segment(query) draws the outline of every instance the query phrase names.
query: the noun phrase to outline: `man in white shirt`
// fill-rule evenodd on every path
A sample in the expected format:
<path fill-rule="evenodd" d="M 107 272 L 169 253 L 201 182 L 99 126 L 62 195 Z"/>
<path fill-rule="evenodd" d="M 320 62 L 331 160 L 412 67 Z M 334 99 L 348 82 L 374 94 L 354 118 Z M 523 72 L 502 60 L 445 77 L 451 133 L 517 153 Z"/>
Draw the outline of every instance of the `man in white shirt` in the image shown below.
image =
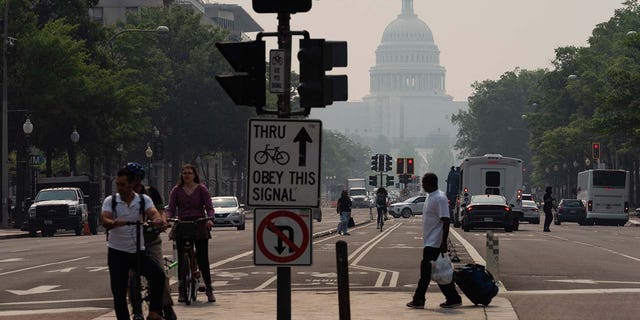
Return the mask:
<path fill-rule="evenodd" d="M 104 200 L 102 208 L 102 225 L 109 230 L 107 245 L 108 245 L 108 264 L 110 276 L 111 289 L 114 301 L 114 308 L 118 320 L 130 320 L 129 312 L 126 299 L 129 271 L 136 268 L 138 259 L 140 259 L 140 273 L 149 280 L 150 302 L 148 320 L 163 319 L 160 315 L 162 311 L 162 292 L 165 281 L 165 274 L 161 267 L 144 254 L 144 243 L 141 230 L 136 230 L 136 225 L 127 224 L 140 220 L 142 210 L 155 226 L 160 227 L 165 226 L 166 222 L 156 209 L 150 197 L 138 194 L 133 191 L 135 176 L 124 168 L 117 172 L 116 185 L 118 193 L 113 196 L 109 196 Z M 137 232 L 140 232 L 140 250 L 137 254 Z M 114 211 L 112 199 L 115 195 L 116 206 Z"/>
<path fill-rule="evenodd" d="M 422 187 L 428 194 L 427 200 L 423 208 L 423 238 L 424 242 L 423 255 L 421 262 L 420 273 L 420 278 L 412 300 L 411 302 L 407 303 L 407 307 L 417 309 L 424 309 L 426 292 L 431 278 L 431 261 L 435 261 L 439 255 L 447 253 L 447 242 L 449 231 L 450 217 L 447 198 L 444 192 L 438 190 L 438 179 L 436 175 L 432 173 L 426 173 L 422 178 Z M 460 306 L 462 301 L 453 282 L 445 285 L 439 285 L 441 292 L 445 295 L 446 301 L 439 306 L 443 308 L 451 308 Z"/>

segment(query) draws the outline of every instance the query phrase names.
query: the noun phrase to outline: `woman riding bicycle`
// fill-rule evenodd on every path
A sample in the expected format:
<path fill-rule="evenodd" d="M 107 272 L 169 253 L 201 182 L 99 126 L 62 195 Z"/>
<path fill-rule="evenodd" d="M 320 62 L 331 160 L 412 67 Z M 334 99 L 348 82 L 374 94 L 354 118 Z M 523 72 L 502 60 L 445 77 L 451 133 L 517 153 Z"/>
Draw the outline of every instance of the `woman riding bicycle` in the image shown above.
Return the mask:
<path fill-rule="evenodd" d="M 168 217 L 173 218 L 177 218 L 183 221 L 193 221 L 204 217 L 204 211 L 207 217 L 213 218 L 214 214 L 210 193 L 205 186 L 201 185 L 196 169 L 193 165 L 187 164 L 182 167 L 180 182 L 171 190 L 169 204 L 166 212 Z M 206 294 L 209 302 L 215 302 L 211 280 L 211 276 L 208 255 L 208 241 L 211 237 L 209 232 L 213 225 L 212 220 L 207 220 L 206 224 L 202 224 L 196 235 L 195 246 L 196 258 L 206 289 Z M 183 250 L 184 246 L 180 239 L 177 239 L 178 257 L 182 257 L 184 253 Z M 180 293 L 178 301 L 183 303 L 185 298 L 182 294 L 184 290 L 179 290 Z M 182 274 L 181 268 L 182 264 L 178 263 L 178 273 Z M 179 283 L 180 288 L 186 284 Z"/>
<path fill-rule="evenodd" d="M 382 227 L 384 223 L 384 213 L 386 213 L 386 211 L 388 204 L 388 193 L 384 187 L 381 187 L 377 189 L 376 194 L 376 201 L 375 199 L 377 211 L 377 229 L 383 230 L 382 229 Z"/>

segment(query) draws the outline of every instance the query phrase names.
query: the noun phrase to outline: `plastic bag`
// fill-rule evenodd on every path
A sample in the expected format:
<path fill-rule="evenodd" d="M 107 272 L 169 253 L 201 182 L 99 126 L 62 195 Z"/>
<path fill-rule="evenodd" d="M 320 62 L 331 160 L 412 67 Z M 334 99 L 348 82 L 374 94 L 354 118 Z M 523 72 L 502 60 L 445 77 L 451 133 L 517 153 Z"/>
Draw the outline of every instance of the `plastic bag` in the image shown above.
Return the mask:
<path fill-rule="evenodd" d="M 453 282 L 453 266 L 448 256 L 441 253 L 438 257 L 436 261 L 432 261 L 431 279 L 438 284 L 444 285 Z"/>

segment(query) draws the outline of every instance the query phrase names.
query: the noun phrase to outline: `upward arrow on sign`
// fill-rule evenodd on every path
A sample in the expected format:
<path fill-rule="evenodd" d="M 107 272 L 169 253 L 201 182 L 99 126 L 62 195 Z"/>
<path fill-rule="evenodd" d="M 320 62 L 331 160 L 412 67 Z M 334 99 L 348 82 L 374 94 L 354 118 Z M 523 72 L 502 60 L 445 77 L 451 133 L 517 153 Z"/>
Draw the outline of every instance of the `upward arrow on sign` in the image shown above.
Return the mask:
<path fill-rule="evenodd" d="M 302 127 L 294 139 L 293 142 L 298 142 L 299 144 L 299 160 L 298 165 L 301 166 L 306 166 L 306 144 L 312 142 L 313 142 L 311 138 L 308 133 L 304 127 Z"/>

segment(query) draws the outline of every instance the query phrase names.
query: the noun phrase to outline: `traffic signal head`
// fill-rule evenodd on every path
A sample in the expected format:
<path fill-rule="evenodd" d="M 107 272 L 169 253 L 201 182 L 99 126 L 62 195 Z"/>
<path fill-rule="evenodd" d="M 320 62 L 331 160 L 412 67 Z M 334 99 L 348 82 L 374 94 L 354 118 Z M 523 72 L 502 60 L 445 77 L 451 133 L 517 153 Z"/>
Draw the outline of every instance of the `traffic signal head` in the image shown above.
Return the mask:
<path fill-rule="evenodd" d="M 405 173 L 405 158 L 397 158 L 396 167 L 396 174 L 400 175 Z"/>
<path fill-rule="evenodd" d="M 311 9 L 312 5 L 311 0 L 253 0 L 253 8 L 255 12 L 260 13 L 288 13 L 307 12 Z"/>
<path fill-rule="evenodd" d="M 323 107 L 327 105 L 331 105 L 334 101 L 346 101 L 348 98 L 348 81 L 346 75 L 332 75 L 326 76 L 324 72 L 330 70 L 334 67 L 347 67 L 347 43 L 344 41 L 325 41 L 325 39 L 300 39 L 300 50 L 298 53 L 298 58 L 300 62 L 300 83 L 298 89 L 298 93 L 300 97 L 300 105 L 304 108 Z"/>
<path fill-rule="evenodd" d="M 384 172 L 387 172 L 392 170 L 392 159 L 393 159 L 390 155 L 386 154 L 384 156 L 385 163 Z"/>
<path fill-rule="evenodd" d="M 369 176 L 369 185 L 376 187 L 377 187 L 377 176 L 373 175 L 375 176 Z"/>
<path fill-rule="evenodd" d="M 377 171 L 378 169 L 378 158 L 379 158 L 377 154 L 371 157 L 371 170 L 373 171 Z"/>
<path fill-rule="evenodd" d="M 399 176 L 399 182 L 405 184 L 409 183 L 409 177 L 411 176 L 404 174 L 400 175 Z"/>
<path fill-rule="evenodd" d="M 595 159 L 600 159 L 600 143 L 592 143 L 592 158 Z"/>
<path fill-rule="evenodd" d="M 412 158 L 407 158 L 406 163 L 406 173 L 410 175 L 413 175 L 414 173 L 414 159 Z"/>
<path fill-rule="evenodd" d="M 265 41 L 257 41 L 234 42 L 219 42 L 215 44 L 217 48 L 238 74 L 230 75 L 222 75 L 216 76 L 216 79 L 226 92 L 237 105 L 244 105 L 256 107 L 259 114 L 262 113 L 262 108 L 266 103 L 265 83 L 266 81 L 265 74 L 266 70 L 265 65 Z"/>
<path fill-rule="evenodd" d="M 387 176 L 386 179 L 386 186 L 393 186 L 395 184 L 394 181 L 394 177 L 392 176 Z"/>

